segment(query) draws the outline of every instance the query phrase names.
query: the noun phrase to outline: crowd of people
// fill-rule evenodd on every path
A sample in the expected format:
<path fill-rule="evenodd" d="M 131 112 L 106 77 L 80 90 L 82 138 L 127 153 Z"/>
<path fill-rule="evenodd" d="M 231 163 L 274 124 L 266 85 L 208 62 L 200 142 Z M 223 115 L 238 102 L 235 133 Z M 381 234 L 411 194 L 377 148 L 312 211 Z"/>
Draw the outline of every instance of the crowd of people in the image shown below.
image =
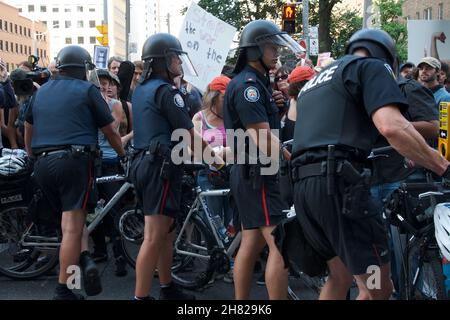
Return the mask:
<path fill-rule="evenodd" d="M 263 279 L 270 299 L 287 299 L 288 271 L 272 233 L 285 217 L 284 211 L 294 205 L 299 224 L 314 251 L 327 265 L 327 280 L 320 294 L 320 299 L 344 299 L 354 280 L 359 290 L 358 299 L 388 299 L 394 291 L 398 291 L 399 263 L 392 254 L 392 230 L 387 231 L 381 216 L 382 201 L 405 181 L 425 181 L 424 170 L 404 166 L 404 158 L 434 172 L 446 181 L 450 179 L 449 163 L 436 150 L 439 131 L 439 105 L 450 102 L 450 74 L 448 62 L 425 56 L 416 67 L 411 61 L 399 65 L 394 42 L 388 34 L 379 30 L 361 29 L 349 39 L 345 57 L 327 59 L 318 67 L 305 57 L 301 47 L 273 23 L 265 20 L 257 20 L 246 25 L 241 34 L 236 66 L 228 66 L 210 82 L 205 93 L 184 80 L 183 76 L 195 71 L 176 36 L 160 33 L 149 37 L 143 47 L 142 60 L 131 63 L 133 74 L 124 74 L 126 61 L 120 57 L 109 58 L 107 70 L 96 69 L 88 52 L 79 46 L 65 46 L 48 68 L 52 77 L 41 86 L 26 75 L 34 67 L 25 61 L 8 75 L 5 65 L 0 59 L 0 118 L 2 137 L 0 148 L 23 148 L 34 160 L 35 177 L 46 197 L 62 212 L 61 225 L 60 273 L 54 299 L 81 299 L 66 286 L 68 266 L 81 264 L 86 294 L 95 295 L 103 291 L 96 263 L 108 260 L 107 237 L 112 244 L 116 276 L 122 277 L 128 274 L 116 222 L 120 207 L 116 205 L 95 231 L 89 235 L 85 226 L 86 213 L 96 205 L 95 196 L 107 201 L 120 189 L 121 183 L 110 183 L 94 187 L 94 157 L 101 155 L 101 175 L 123 174 L 123 166 L 131 156 L 130 178 L 135 188 L 129 200 L 138 203 L 145 216 L 144 238 L 136 263 L 135 300 L 155 299 L 150 294 L 154 273 L 157 268 L 161 289 L 159 299 L 195 299 L 175 285 L 171 277 L 175 223 L 180 214 L 182 165 L 175 165 L 171 158 L 172 132 L 184 128 L 190 137 L 189 144 L 196 162 L 204 160 L 200 155 L 206 152 L 213 156 L 209 168 L 197 172 L 197 184 L 203 190 L 214 189 L 210 176 L 229 169 L 229 186 L 239 214 L 242 241 L 228 277 L 234 284 L 236 299 L 248 299 L 255 265 L 265 247 L 268 252 Z M 208 207 L 223 218 L 225 226 L 234 222 L 228 201 L 218 198 L 207 199 Z M 263 174 L 265 164 L 260 160 L 261 152 L 276 163 L 280 155 L 289 164 L 287 173 Z M 371 168 L 370 183 L 355 182 L 337 171 L 344 164 L 363 175 Z M 251 138 L 243 149 L 230 142 L 227 130 L 245 130 Z M 367 285 L 368 267 L 374 265 L 381 268 L 381 287 L 374 288 Z M 393 146 L 388 157 L 368 163 L 367 158 L 371 148 Z M 225 165 L 235 158 L 248 158 L 251 143 L 258 147 L 257 162 Z M 288 49 L 297 60 L 283 60 L 281 47 Z M 88 247 L 88 236 L 93 238 L 93 249 Z M 201 150 L 196 149 L 195 139 L 201 141 Z M 292 144 L 285 148 L 282 143 L 291 140 Z M 135 150 L 131 154 L 126 151 L 130 145 Z"/>

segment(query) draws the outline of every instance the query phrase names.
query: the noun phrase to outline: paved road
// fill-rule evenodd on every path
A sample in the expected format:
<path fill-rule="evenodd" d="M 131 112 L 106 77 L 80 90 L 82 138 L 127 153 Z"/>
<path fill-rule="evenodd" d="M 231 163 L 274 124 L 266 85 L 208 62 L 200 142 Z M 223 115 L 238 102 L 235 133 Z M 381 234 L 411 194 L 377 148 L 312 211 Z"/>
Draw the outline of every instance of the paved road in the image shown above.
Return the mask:
<path fill-rule="evenodd" d="M 31 300 L 44 300 L 52 298 L 57 279 L 56 272 L 52 275 L 44 276 L 34 280 L 19 281 L 0 276 L 0 300 L 14 300 L 18 299 Z M 135 271 L 128 267 L 128 276 L 121 278 L 115 277 L 114 272 L 114 262 L 111 260 L 107 262 L 99 264 L 102 275 L 103 292 L 99 295 L 94 297 L 89 297 L 89 300 L 129 300 L 133 297 L 135 282 Z M 213 285 L 200 292 L 195 292 L 196 298 L 206 300 L 224 300 L 233 299 L 234 293 L 233 284 L 226 283 L 222 280 L 216 280 Z M 298 295 L 302 299 L 314 300 L 316 296 L 313 290 L 307 288 L 301 280 L 293 279 L 289 282 L 292 288 Z M 268 298 L 265 286 L 260 286 L 256 284 L 256 280 L 260 274 L 255 274 L 250 298 L 257 300 L 265 300 Z M 157 298 L 159 294 L 159 284 L 157 278 L 153 283 L 151 294 Z"/>

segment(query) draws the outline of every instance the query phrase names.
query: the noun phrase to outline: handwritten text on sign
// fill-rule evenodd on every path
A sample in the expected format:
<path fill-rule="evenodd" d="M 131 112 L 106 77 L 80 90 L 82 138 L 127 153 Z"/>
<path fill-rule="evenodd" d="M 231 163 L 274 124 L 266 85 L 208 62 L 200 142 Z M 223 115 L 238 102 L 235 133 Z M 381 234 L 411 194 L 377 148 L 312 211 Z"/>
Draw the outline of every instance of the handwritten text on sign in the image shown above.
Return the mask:
<path fill-rule="evenodd" d="M 180 33 L 179 39 L 183 48 L 188 54 L 198 74 L 198 77 L 190 77 L 186 75 L 185 79 L 204 92 L 208 85 L 214 77 L 219 76 L 223 67 L 230 48 L 231 43 L 236 31 L 236 29 L 212 15 L 193 2 L 187 12 Z"/>

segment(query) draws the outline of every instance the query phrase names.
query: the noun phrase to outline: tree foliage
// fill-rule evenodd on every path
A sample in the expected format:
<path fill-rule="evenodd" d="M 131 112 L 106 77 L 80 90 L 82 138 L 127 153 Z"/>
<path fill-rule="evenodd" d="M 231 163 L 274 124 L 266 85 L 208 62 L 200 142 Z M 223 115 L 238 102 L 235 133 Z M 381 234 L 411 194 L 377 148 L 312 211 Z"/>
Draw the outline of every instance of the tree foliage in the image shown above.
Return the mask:
<path fill-rule="evenodd" d="M 397 45 L 397 49 L 400 61 L 406 61 L 407 57 L 407 28 L 405 23 L 400 20 L 402 16 L 402 5 L 404 0 L 376 0 L 375 3 L 379 8 L 380 13 L 381 17 L 381 28 L 391 35 Z"/>

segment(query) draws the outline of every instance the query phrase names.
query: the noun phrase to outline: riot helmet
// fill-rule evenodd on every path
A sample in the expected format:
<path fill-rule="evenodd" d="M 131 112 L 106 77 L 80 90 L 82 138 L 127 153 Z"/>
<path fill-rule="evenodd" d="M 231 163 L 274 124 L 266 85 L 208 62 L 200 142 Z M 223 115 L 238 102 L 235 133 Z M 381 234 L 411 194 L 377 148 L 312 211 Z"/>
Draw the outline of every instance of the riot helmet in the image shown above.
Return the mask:
<path fill-rule="evenodd" d="M 180 42 L 177 38 L 170 34 L 164 33 L 159 33 L 151 36 L 144 42 L 142 53 L 142 59 L 144 62 L 144 69 L 139 82 L 141 83 L 148 78 L 153 70 L 166 70 L 171 77 L 175 77 L 184 74 L 194 77 L 198 76 L 195 68 L 189 58 L 187 53 L 183 50 Z M 181 60 L 181 70 L 178 70 L 177 65 Z"/>
<path fill-rule="evenodd" d="M 264 52 L 264 47 L 267 45 L 274 45 L 281 49 L 288 49 L 289 53 L 300 54 L 305 50 L 285 32 L 281 32 L 278 26 L 273 23 L 273 22 L 265 20 L 256 20 L 247 24 L 242 31 L 239 43 L 239 56 L 234 70 L 234 74 L 240 72 L 248 61 L 260 61 L 265 69 L 268 70 L 268 67 L 264 64 L 262 60 Z"/>
<path fill-rule="evenodd" d="M 388 33 L 382 30 L 374 29 L 361 29 L 352 35 L 347 45 L 346 50 L 346 54 L 352 54 L 359 48 L 365 48 L 369 52 L 370 56 L 381 59 L 388 63 L 392 68 L 397 75 L 398 67 L 398 59 L 397 54 L 396 45 L 394 41 Z"/>
<path fill-rule="evenodd" d="M 83 80 L 89 79 L 92 82 L 97 86 L 99 85 L 98 77 L 96 73 L 95 66 L 92 62 L 92 59 L 90 55 L 87 50 L 79 46 L 73 45 L 68 46 L 60 50 L 56 58 L 56 68 L 63 71 L 70 76 Z"/>

